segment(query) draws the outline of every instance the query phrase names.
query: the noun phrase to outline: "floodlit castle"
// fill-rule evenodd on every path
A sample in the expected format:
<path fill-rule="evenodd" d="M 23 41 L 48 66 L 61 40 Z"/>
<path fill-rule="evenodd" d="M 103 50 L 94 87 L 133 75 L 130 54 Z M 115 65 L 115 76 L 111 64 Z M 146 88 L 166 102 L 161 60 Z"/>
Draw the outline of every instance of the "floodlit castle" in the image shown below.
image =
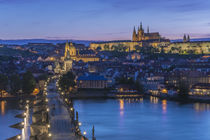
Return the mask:
<path fill-rule="evenodd" d="M 149 28 L 148 26 L 147 31 L 147 32 L 146 34 L 142 26 L 142 22 L 140 25 L 140 27 L 138 27 L 137 33 L 135 27 L 134 28 L 132 37 L 132 41 L 143 41 L 147 40 L 149 41 L 156 40 L 160 40 L 161 38 L 160 34 L 158 33 L 160 32 L 156 32 L 150 33 Z"/>
<path fill-rule="evenodd" d="M 158 48 L 161 46 L 166 46 L 171 43 L 169 39 L 166 39 L 159 34 L 159 32 L 151 32 L 150 34 L 149 27 L 147 28 L 147 32 L 144 31 L 142 23 L 141 23 L 136 32 L 135 26 L 134 28 L 131 40 L 127 40 L 111 41 L 103 42 L 91 43 L 90 46 L 91 49 L 96 50 L 100 49 L 102 51 L 107 50 L 112 51 L 117 49 L 115 48 L 119 48 L 123 47 L 123 51 L 124 49 L 126 52 L 130 51 L 134 51 L 136 50 L 136 46 L 143 47 L 151 46 L 157 48 Z"/>

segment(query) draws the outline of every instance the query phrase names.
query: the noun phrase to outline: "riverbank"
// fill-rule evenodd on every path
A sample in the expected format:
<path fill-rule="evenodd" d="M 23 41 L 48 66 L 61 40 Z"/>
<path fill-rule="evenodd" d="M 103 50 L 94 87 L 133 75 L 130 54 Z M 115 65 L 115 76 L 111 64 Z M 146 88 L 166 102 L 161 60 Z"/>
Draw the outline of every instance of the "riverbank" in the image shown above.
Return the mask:
<path fill-rule="evenodd" d="M 70 98 L 75 99 L 96 99 L 100 98 L 105 99 L 109 99 L 124 98 L 139 98 L 143 97 L 143 94 L 131 93 L 113 93 L 106 90 L 83 90 L 79 91 L 75 93 L 70 93 L 69 96 Z"/>
<path fill-rule="evenodd" d="M 183 98 L 183 97 L 176 95 L 172 96 L 164 95 L 166 96 L 156 95 L 148 94 L 144 94 L 145 97 L 151 97 L 149 96 L 157 97 L 161 99 L 165 99 L 178 102 L 187 103 L 198 103 L 196 102 L 203 103 L 210 103 L 210 97 L 196 96 L 189 95 Z"/>

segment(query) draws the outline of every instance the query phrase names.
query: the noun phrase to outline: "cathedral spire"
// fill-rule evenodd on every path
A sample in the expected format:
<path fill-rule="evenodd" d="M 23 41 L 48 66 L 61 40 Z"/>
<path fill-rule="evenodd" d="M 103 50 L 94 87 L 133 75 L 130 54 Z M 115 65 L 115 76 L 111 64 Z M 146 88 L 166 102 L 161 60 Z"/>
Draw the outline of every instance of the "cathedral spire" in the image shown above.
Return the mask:
<path fill-rule="evenodd" d="M 190 35 L 188 35 L 187 38 L 187 42 L 190 42 Z"/>
<path fill-rule="evenodd" d="M 142 22 L 140 24 L 140 30 L 142 30 L 143 29 Z"/>
<path fill-rule="evenodd" d="M 183 41 L 183 42 L 187 42 L 186 34 L 184 34 Z"/>
<path fill-rule="evenodd" d="M 134 27 L 132 39 L 134 41 L 138 40 L 137 39 L 137 36 L 135 26 Z"/>
<path fill-rule="evenodd" d="M 147 28 L 147 33 L 149 33 L 149 25 Z"/>
<path fill-rule="evenodd" d="M 65 52 L 64 57 L 68 56 L 67 55 L 67 53 L 69 49 L 69 44 L 67 40 L 65 47 Z"/>

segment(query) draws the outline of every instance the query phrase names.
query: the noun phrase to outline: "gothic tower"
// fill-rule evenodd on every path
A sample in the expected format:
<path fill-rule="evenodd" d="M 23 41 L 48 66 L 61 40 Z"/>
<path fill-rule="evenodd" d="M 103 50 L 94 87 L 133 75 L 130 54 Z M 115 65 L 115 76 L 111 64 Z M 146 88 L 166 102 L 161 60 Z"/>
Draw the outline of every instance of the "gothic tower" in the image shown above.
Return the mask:
<path fill-rule="evenodd" d="M 185 34 L 184 33 L 183 42 L 187 42 L 187 38 Z"/>
<path fill-rule="evenodd" d="M 142 21 L 140 24 L 140 29 L 138 31 L 138 41 L 140 41 L 144 40 L 144 30 L 142 25 Z"/>
<path fill-rule="evenodd" d="M 70 53 L 70 51 L 67 51 L 66 56 L 64 62 L 64 71 L 67 72 L 71 70 L 72 69 L 72 65 L 73 61 L 71 58 Z"/>
<path fill-rule="evenodd" d="M 190 36 L 188 34 L 187 38 L 187 42 L 190 42 Z"/>
<path fill-rule="evenodd" d="M 135 25 L 134 27 L 132 39 L 132 41 L 138 41 L 137 35 L 136 32 Z"/>

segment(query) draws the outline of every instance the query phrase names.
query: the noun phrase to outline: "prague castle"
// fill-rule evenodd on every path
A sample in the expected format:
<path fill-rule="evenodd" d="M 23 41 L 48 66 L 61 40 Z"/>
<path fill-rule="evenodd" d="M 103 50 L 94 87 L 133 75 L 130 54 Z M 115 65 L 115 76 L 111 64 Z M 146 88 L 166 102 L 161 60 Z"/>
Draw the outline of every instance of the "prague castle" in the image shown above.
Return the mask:
<path fill-rule="evenodd" d="M 126 49 L 123 50 L 130 51 L 134 51 L 136 46 L 142 47 L 149 46 L 156 47 L 156 48 L 160 46 L 168 46 L 166 45 L 170 44 L 170 40 L 168 39 L 163 38 L 159 33 L 160 32 L 151 32 L 150 34 L 149 28 L 148 26 L 147 32 L 146 34 L 143 28 L 142 24 L 141 22 L 140 26 L 136 32 L 135 26 L 134 28 L 132 36 L 132 40 L 122 41 L 111 41 L 105 42 L 91 43 L 90 46 L 91 49 L 95 50 L 99 48 L 103 51 L 104 50 L 114 50 L 115 47 L 122 46 Z"/>
<path fill-rule="evenodd" d="M 183 40 L 184 41 L 176 42 L 172 42 L 168 39 L 166 39 L 159 34 L 159 32 L 151 32 L 149 31 L 149 27 L 147 28 L 147 32 L 145 32 L 141 22 L 139 27 L 136 29 L 135 26 L 132 35 L 132 39 L 130 40 L 122 41 L 124 40 L 116 41 L 111 41 L 92 43 L 90 44 L 90 48 L 93 50 L 108 51 L 112 51 L 117 50 L 129 52 L 130 51 L 136 51 L 136 48 L 141 47 L 153 47 L 160 52 L 170 53 L 187 54 L 210 54 L 210 41 L 191 41 L 189 35 L 184 35 Z"/>
<path fill-rule="evenodd" d="M 150 33 L 149 30 L 149 26 L 147 29 L 147 33 L 145 33 L 143 27 L 142 28 L 142 24 L 141 22 L 140 27 L 138 27 L 137 33 L 135 27 L 134 28 L 133 34 L 132 37 L 132 41 L 147 41 L 145 40 L 149 41 L 156 40 L 160 40 L 161 38 L 160 34 L 158 33 L 160 32 L 156 32 Z"/>

